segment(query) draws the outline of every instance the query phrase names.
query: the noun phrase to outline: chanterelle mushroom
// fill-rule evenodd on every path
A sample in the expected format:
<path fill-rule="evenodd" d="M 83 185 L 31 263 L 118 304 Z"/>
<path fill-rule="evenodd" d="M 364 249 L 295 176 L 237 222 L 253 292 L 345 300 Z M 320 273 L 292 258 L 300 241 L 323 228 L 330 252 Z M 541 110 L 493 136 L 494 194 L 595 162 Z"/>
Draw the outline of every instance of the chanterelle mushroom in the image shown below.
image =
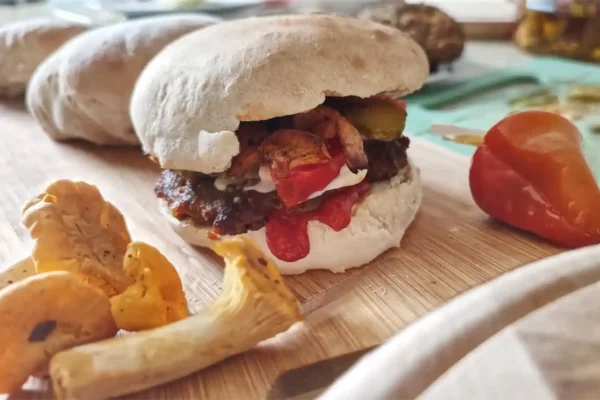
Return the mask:
<path fill-rule="evenodd" d="M 28 257 L 23 259 L 8 267 L 4 268 L 0 271 L 0 290 L 11 285 L 36 274 L 35 264 L 31 258 Z"/>
<path fill-rule="evenodd" d="M 82 274 L 85 281 L 104 290 L 109 297 L 121 292 L 133 282 L 122 271 L 123 259 L 127 246 L 131 241 L 122 214 L 111 204 L 105 201 L 96 187 L 87 183 L 59 180 L 49 185 L 44 192 L 26 204 L 22 213 L 22 220 L 36 243 L 32 255 L 38 273 L 61 270 Z"/>
<path fill-rule="evenodd" d="M 220 296 L 196 315 L 163 327 L 97 343 L 81 346 L 58 354 L 51 360 L 50 371 L 56 396 L 60 399 L 103 399 L 141 390 L 183 377 L 231 356 L 248 350 L 258 343 L 286 330 L 293 324 L 302 319 L 297 301 L 284 283 L 275 265 L 262 254 L 248 239 L 237 238 L 216 244 L 214 250 L 225 258 L 226 263 L 223 290 Z"/>
<path fill-rule="evenodd" d="M 110 311 L 109 299 L 102 291 L 85 283 L 75 275 L 65 272 L 52 272 L 29 277 L 0 291 L 0 393 L 11 393 L 21 388 L 31 374 L 36 373 L 46 365 L 51 357 L 59 351 L 84 343 L 92 342 L 113 336 L 117 330 Z"/>
<path fill-rule="evenodd" d="M 129 331 L 137 331 L 159 327 L 189 317 L 186 298 L 179 275 L 171 263 L 155 248 L 147 244 L 139 242 L 133 242 L 129 245 L 123 261 L 123 270 L 135 283 L 127 288 L 123 293 L 111 298 L 112 313 L 119 328 Z"/>

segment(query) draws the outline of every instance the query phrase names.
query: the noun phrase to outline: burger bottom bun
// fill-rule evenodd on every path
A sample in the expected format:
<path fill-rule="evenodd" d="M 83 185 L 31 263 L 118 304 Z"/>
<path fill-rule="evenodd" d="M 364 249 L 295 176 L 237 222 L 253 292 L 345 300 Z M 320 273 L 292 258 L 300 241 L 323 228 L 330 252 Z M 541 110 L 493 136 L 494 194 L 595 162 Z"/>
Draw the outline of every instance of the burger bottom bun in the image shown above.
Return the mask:
<path fill-rule="evenodd" d="M 266 243 L 265 228 L 245 233 L 257 243 L 265 255 L 273 260 L 282 274 L 287 275 L 299 274 L 312 269 L 325 269 L 335 273 L 340 273 L 348 269 L 361 266 L 371 261 L 388 249 L 398 247 L 405 232 L 414 219 L 422 200 L 422 184 L 419 169 L 409 161 L 409 166 L 391 180 L 373 184 L 371 192 L 363 201 L 354 207 L 351 222 L 348 227 L 338 232 L 317 221 L 310 221 L 308 227 L 310 243 L 310 252 L 307 257 L 295 262 L 284 262 L 273 256 Z M 174 230 L 188 243 L 203 247 L 209 247 L 215 242 L 208 238 L 208 233 L 211 229 L 207 227 L 198 227 L 188 222 L 178 220 L 172 216 L 164 200 L 160 200 L 161 209 L 165 214 Z"/>

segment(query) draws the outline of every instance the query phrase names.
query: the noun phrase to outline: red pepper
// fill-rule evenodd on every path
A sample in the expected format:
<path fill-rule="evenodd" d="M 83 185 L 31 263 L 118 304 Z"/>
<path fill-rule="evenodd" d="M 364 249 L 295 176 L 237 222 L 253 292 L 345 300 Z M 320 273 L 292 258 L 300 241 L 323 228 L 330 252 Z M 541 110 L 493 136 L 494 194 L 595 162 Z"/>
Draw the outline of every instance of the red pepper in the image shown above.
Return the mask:
<path fill-rule="evenodd" d="M 322 190 L 339 175 L 341 169 L 346 162 L 345 157 L 340 147 L 329 148 L 331 157 L 330 162 L 302 166 L 291 169 L 289 176 L 282 179 L 273 178 L 278 195 L 288 207 L 293 207 L 306 200 L 314 193 Z"/>
<path fill-rule="evenodd" d="M 557 114 L 539 111 L 527 111 L 508 116 L 489 130 L 484 139 L 484 143 L 476 151 L 473 157 L 469 178 L 472 195 L 478 206 L 489 215 L 512 226 L 531 232 L 560 245 L 568 247 L 578 247 L 600 243 L 600 191 L 591 170 L 584 157 L 580 132 L 570 121 Z"/>

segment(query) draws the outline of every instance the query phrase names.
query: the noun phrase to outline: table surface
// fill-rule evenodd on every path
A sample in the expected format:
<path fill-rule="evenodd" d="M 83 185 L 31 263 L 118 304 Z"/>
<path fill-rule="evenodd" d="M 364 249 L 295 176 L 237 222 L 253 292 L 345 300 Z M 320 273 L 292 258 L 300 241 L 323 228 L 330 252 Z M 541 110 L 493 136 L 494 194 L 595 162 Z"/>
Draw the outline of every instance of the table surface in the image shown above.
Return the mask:
<path fill-rule="evenodd" d="M 381 343 L 410 322 L 468 289 L 488 281 L 510 270 L 560 251 L 547 243 L 489 220 L 473 203 L 468 186 L 469 159 L 423 140 L 414 138 L 408 153 L 421 170 L 425 198 L 417 216 L 398 249 L 388 251 L 364 268 L 356 269 L 347 274 L 333 274 L 326 271 L 313 271 L 284 279 L 302 304 L 306 315 L 303 323 L 250 351 L 183 379 L 128 398 L 184 399 L 207 398 L 230 399 L 263 398 L 278 375 L 286 370 Z M 23 203 L 35 196 L 49 181 L 57 179 L 80 179 L 98 186 L 104 196 L 123 212 L 132 238 L 152 244 L 163 252 L 180 273 L 192 313 L 199 310 L 220 292 L 223 268 L 210 253 L 189 246 L 163 225 L 152 190 L 159 171 L 139 150 L 102 148 L 81 144 L 58 144 L 49 139 L 21 105 L 0 104 L 0 126 L 4 132 L 19 132 L 18 142 L 9 135 L 0 135 L 0 192 L 4 193 L 0 205 L 0 268 L 25 255 L 32 248 L 29 234 L 20 223 L 20 213 Z M 31 379 L 22 398 L 49 398 L 47 383 Z M 320 300 L 320 308 L 314 310 L 315 298 Z"/>
<path fill-rule="evenodd" d="M 162 387 L 151 393 L 155 398 L 262 398 L 277 375 L 287 369 L 380 343 L 411 321 L 469 288 L 487 281 L 508 270 L 559 251 L 542 242 L 489 222 L 472 202 L 466 181 L 469 159 L 416 139 L 410 151 L 418 165 L 422 165 L 426 199 L 423 207 L 400 250 L 388 253 L 354 279 L 355 289 L 307 316 L 307 321 L 286 334 L 247 354 L 222 363 L 187 380 Z M 0 229 L 6 242 L 0 246 L 0 268 L 25 255 L 31 244 L 19 222 L 18 208 L 39 189 L 42 181 L 59 173 L 68 177 L 74 173 L 71 163 L 87 163 L 77 173 L 93 177 L 124 212 L 134 217 L 130 227 L 134 236 L 155 241 L 160 237 L 158 216 L 150 213 L 136 218 L 135 212 L 149 201 L 136 193 L 136 199 L 121 199 L 119 194 L 134 183 L 141 193 L 150 190 L 156 171 L 141 169 L 142 157 L 128 152 L 58 146 L 46 138 L 36 124 L 21 108 L 9 105 L 0 107 L 0 125 L 3 130 L 24 132 L 20 143 L 4 142 L 0 148 L 0 159 L 9 160 L 0 168 L 0 189 L 9 194 L 0 204 Z M 464 56 L 456 66 L 454 80 L 525 61 L 528 57 L 507 43 L 473 42 L 467 45 Z M 305 278 L 292 278 L 287 282 L 303 301 L 315 290 L 305 285 L 313 277 L 332 282 L 338 279 L 326 274 L 310 274 Z M 47 12 L 39 6 L 17 11 L 0 7 L 0 23 Z M 167 248 L 176 260 L 189 260 L 193 251 L 179 242 L 170 242 Z M 43 383 L 32 381 L 21 397 L 46 398 L 48 394 Z M 218 292 L 218 285 L 202 292 L 199 307 Z M 198 279 L 186 282 L 186 289 L 196 295 L 202 282 Z M 32 163 L 22 159 L 28 157 L 36 157 Z M 144 393 L 135 398 L 147 398 L 150 394 Z M 194 251 L 194 257 L 206 257 Z"/>

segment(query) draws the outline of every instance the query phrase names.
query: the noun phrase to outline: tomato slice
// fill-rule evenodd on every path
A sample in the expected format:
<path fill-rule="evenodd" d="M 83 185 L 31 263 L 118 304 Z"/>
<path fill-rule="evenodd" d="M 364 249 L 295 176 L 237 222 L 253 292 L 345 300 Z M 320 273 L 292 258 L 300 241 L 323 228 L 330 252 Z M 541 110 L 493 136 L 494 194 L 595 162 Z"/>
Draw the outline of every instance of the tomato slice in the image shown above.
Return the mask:
<path fill-rule="evenodd" d="M 331 157 L 330 162 L 317 164 L 301 166 L 291 169 L 289 176 L 282 179 L 273 178 L 276 189 L 279 196 L 287 207 L 293 207 L 308 199 L 311 194 L 324 189 L 339 175 L 341 168 L 345 165 L 346 161 L 344 154 L 339 146 L 334 146 L 329 149 Z"/>

